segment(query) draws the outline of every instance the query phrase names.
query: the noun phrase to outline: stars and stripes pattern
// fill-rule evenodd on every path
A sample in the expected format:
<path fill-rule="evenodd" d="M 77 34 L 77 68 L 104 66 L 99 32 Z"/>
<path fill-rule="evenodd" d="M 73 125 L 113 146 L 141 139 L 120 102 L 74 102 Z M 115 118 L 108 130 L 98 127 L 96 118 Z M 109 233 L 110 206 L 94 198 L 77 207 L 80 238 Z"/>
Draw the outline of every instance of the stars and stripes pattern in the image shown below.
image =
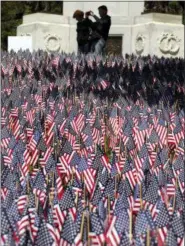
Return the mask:
<path fill-rule="evenodd" d="M 41 51 L 31 53 L 20 51 L 16 53 L 11 53 L 2 52 L 1 109 L 1 152 L 2 156 L 1 191 L 1 216 L 2 220 L 1 245 L 10 245 L 14 242 L 18 245 L 88 245 L 144 245 L 149 239 L 152 245 L 184 245 L 184 198 L 183 194 L 185 189 L 184 172 L 184 112 L 182 105 L 185 90 L 178 90 L 184 87 L 182 69 L 183 59 L 160 59 L 156 57 L 134 57 L 120 58 L 116 57 L 106 58 L 96 57 L 92 54 L 77 57 L 73 54 L 47 54 Z"/>

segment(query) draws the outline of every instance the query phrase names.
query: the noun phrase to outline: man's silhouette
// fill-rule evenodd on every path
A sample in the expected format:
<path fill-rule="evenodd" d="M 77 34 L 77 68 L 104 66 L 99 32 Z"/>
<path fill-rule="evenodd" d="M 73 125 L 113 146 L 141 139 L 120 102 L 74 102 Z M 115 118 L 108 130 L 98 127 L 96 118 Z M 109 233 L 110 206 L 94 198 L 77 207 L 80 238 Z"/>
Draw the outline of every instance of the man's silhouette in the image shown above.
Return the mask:
<path fill-rule="evenodd" d="M 111 17 L 107 14 L 108 10 L 106 6 L 104 5 L 103 5 L 98 8 L 99 12 L 100 18 L 95 15 L 94 14 L 92 11 L 87 12 L 86 15 L 87 16 L 89 15 L 93 17 L 96 21 L 97 22 L 93 22 L 92 27 L 91 25 L 93 31 L 91 37 L 91 51 L 97 53 L 95 54 L 100 54 L 102 53 L 106 43 L 111 25 Z"/>

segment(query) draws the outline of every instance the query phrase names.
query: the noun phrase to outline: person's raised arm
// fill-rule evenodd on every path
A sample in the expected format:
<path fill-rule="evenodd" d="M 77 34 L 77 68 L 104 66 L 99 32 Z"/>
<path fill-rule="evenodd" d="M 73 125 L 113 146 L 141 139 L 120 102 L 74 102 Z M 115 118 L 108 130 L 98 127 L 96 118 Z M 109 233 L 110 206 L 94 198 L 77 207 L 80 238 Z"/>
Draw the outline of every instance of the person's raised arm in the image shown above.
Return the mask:
<path fill-rule="evenodd" d="M 89 18 L 87 17 L 91 16 L 97 21 L 98 21 L 102 20 L 91 11 L 87 11 L 89 12 L 86 12 L 86 18 Z"/>
<path fill-rule="evenodd" d="M 91 11 L 92 14 L 91 15 L 96 21 L 100 21 L 100 18 L 97 16 L 92 12 Z"/>

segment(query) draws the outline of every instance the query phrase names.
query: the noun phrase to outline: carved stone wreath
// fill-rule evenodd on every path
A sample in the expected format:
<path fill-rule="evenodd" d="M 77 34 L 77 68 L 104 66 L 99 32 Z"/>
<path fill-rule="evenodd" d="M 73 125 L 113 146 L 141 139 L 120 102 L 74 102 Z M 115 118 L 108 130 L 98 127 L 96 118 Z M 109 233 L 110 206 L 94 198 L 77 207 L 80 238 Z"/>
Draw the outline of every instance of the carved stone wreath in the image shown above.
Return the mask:
<path fill-rule="evenodd" d="M 140 54 L 144 51 L 145 42 L 145 38 L 142 34 L 138 34 L 136 38 L 135 47 L 137 53 Z"/>
<path fill-rule="evenodd" d="M 158 38 L 159 48 L 161 52 L 165 54 L 169 54 L 173 55 L 177 54 L 180 48 L 179 42 L 180 44 L 180 39 L 172 33 L 162 33 L 160 37 Z"/>
<path fill-rule="evenodd" d="M 55 34 L 47 34 L 49 35 L 45 36 L 45 44 L 47 51 L 52 52 L 59 51 L 61 46 L 60 42 L 61 40 L 59 36 Z"/>

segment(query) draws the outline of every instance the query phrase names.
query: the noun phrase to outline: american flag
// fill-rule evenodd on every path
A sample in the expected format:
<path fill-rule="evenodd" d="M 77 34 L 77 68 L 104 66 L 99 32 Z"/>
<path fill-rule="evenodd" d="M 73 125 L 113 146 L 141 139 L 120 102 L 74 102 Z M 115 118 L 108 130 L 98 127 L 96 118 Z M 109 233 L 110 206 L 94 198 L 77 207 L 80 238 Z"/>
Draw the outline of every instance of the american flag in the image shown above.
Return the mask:
<path fill-rule="evenodd" d="M 41 244 L 46 246 L 47 245 L 52 245 L 53 241 L 54 241 L 48 230 L 47 225 L 44 219 L 42 219 L 40 224 L 37 236 L 35 242 L 36 245 L 41 245 Z"/>
<path fill-rule="evenodd" d="M 92 245 L 97 244 L 101 245 L 102 244 L 105 242 L 104 230 L 100 219 L 98 215 L 95 213 L 90 213 L 90 227 L 91 229 L 89 235 L 91 242 Z"/>
<path fill-rule="evenodd" d="M 159 240 L 160 240 L 164 243 L 166 239 L 167 233 L 167 228 L 170 221 L 170 216 L 167 209 L 165 204 L 161 204 L 160 210 L 158 214 L 155 222 L 159 229 Z"/>
<path fill-rule="evenodd" d="M 60 243 L 61 245 L 68 244 L 73 244 L 74 242 L 74 240 L 77 234 L 76 226 L 73 220 L 70 215 L 71 214 L 69 214 L 66 219 L 64 224 L 63 227 L 61 235 Z"/>
<path fill-rule="evenodd" d="M 7 53 L 2 51 L 2 81 L 1 92 L 2 116 L 1 155 L 2 153 L 1 205 L 3 224 L 1 239 L 2 245 L 10 245 L 14 242 L 18 245 L 76 245 L 97 244 L 130 245 L 130 225 L 133 238 L 132 243 L 136 245 L 145 245 L 150 235 L 151 245 L 155 245 L 154 232 L 158 230 L 159 236 L 155 235 L 159 244 L 183 245 L 184 194 L 184 124 L 183 96 L 185 91 L 182 76 L 183 59 L 169 59 L 153 57 L 113 57 L 106 59 L 100 56 L 96 57 L 92 54 L 77 57 L 73 54 L 47 54 L 40 50 L 32 53 L 25 51 Z M 128 217 L 132 211 L 132 225 Z"/>

